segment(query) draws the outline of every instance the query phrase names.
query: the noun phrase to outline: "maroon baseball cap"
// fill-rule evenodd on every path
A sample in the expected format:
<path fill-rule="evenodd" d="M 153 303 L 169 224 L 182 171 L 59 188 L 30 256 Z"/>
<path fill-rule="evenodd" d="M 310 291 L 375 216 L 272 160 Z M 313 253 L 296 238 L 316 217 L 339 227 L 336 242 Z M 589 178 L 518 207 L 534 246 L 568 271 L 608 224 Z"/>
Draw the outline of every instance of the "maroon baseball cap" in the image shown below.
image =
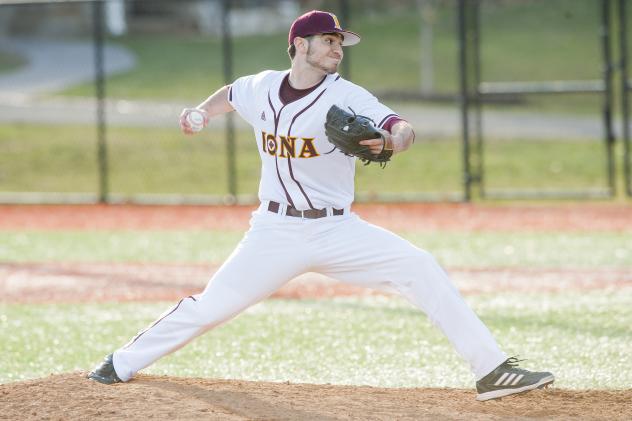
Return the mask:
<path fill-rule="evenodd" d="M 342 29 L 337 17 L 331 13 L 317 10 L 313 10 L 300 16 L 293 22 L 289 32 L 288 42 L 291 46 L 295 37 L 299 37 L 303 38 L 312 35 L 327 33 L 340 33 L 344 38 L 342 44 L 344 46 L 349 46 L 354 45 L 360 42 L 360 36 L 353 32 Z"/>

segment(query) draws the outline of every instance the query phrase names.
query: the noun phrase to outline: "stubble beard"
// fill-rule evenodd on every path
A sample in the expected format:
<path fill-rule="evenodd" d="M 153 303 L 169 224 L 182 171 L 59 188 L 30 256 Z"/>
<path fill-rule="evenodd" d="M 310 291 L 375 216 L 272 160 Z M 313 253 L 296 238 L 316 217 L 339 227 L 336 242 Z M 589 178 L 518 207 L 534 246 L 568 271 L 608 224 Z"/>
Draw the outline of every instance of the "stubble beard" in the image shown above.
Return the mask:
<path fill-rule="evenodd" d="M 324 65 L 324 64 L 317 61 L 313 59 L 313 54 L 310 50 L 309 46 L 306 57 L 306 62 L 313 67 L 323 71 L 328 74 L 333 74 L 337 72 L 339 62 L 333 64 L 329 66 Z"/>

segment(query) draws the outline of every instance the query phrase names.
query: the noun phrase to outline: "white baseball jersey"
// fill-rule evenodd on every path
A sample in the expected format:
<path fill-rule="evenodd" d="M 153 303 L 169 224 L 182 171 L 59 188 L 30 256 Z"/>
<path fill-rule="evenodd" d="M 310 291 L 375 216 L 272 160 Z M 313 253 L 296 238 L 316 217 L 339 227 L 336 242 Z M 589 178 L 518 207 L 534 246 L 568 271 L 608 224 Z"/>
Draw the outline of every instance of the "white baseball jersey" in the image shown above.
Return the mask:
<path fill-rule="evenodd" d="M 346 156 L 334 147 L 327 139 L 324 128 L 325 118 L 330 107 L 334 104 L 348 111 L 350 107 L 355 113 L 369 117 L 380 127 L 397 114 L 381 103 L 365 89 L 344 79 L 338 73 L 327 75 L 317 88 L 304 97 L 284 105 L 279 97 L 280 87 L 288 71 L 265 71 L 258 74 L 239 78 L 232 85 L 229 92 L 229 101 L 240 116 L 253 126 L 254 132 L 262 162 L 262 171 L 259 192 L 260 202 L 271 201 L 288 204 L 300 210 L 317 209 L 332 207 L 341 209 L 350 206 L 354 197 L 355 158 Z"/>

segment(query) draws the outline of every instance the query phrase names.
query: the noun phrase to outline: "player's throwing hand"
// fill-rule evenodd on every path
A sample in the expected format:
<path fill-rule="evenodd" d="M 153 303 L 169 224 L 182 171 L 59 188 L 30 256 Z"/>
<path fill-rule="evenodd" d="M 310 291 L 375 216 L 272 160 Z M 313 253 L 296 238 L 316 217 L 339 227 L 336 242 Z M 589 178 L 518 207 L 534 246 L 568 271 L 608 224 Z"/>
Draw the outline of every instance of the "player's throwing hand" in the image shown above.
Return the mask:
<path fill-rule="evenodd" d="M 187 135 L 191 135 L 196 133 L 200 131 L 207 126 L 209 120 L 209 116 L 204 110 L 197 108 L 186 108 L 181 112 L 179 120 L 180 126 L 183 133 Z"/>

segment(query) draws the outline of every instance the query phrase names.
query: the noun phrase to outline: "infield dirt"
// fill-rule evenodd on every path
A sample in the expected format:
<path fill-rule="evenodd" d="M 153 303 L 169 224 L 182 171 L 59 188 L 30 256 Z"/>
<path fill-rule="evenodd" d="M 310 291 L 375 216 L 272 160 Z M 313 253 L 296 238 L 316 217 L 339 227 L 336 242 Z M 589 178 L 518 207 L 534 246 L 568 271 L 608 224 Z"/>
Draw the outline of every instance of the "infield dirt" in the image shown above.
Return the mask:
<path fill-rule="evenodd" d="M 453 203 L 404 203 L 400 204 L 361 204 L 353 206 L 353 211 L 368 221 L 392 230 L 451 230 L 460 232 L 475 231 L 605 231 L 610 230 L 615 231 L 632 232 L 632 204 L 568 204 L 551 206 L 547 205 L 507 205 L 501 206 Z M 152 206 L 130 205 L 0 205 L 0 229 L 69 230 L 88 230 L 207 229 L 246 230 L 253 206 Z"/>
<path fill-rule="evenodd" d="M 474 390 L 411 388 L 398 389 L 369 387 L 255 382 L 165 377 L 140 375 L 129 383 L 107 386 L 86 379 L 83 372 L 51 376 L 43 379 L 0 385 L 0 400 L 4 403 L 0 419 L 23 420 L 45 419 L 58 420 L 121 419 L 184 420 L 312 420 L 316 421 L 345 420 L 504 420 L 544 419 L 549 420 L 632 420 L 632 391 L 580 391 L 545 389 L 487 402 L 476 402 Z"/>

